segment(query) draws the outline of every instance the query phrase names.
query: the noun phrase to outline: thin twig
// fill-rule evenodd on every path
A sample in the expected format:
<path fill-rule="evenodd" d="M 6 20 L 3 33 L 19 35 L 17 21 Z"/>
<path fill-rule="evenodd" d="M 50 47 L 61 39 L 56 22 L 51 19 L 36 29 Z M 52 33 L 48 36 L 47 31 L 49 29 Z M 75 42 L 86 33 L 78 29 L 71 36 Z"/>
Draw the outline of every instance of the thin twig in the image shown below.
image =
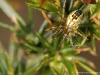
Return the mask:
<path fill-rule="evenodd" d="M 50 25 L 51 27 L 52 23 L 50 19 L 46 14 L 44 11 L 41 11 L 43 16 L 45 19 Z"/>
<path fill-rule="evenodd" d="M 76 0 L 73 5 L 72 7 L 74 8 L 78 5 L 79 1 L 80 0 Z"/>

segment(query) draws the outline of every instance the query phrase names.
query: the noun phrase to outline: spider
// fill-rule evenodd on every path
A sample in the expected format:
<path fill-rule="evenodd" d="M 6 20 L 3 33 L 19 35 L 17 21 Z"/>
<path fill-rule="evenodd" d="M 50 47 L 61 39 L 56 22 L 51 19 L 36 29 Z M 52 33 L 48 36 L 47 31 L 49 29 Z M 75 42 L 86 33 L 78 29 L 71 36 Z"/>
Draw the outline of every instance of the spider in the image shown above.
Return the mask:
<path fill-rule="evenodd" d="M 74 47 L 76 45 L 73 45 L 73 42 L 72 37 L 73 37 L 77 34 L 81 36 L 82 38 L 83 36 L 78 30 L 79 25 L 81 22 L 83 18 L 83 12 L 80 10 L 76 10 L 70 13 L 67 18 L 68 19 L 64 20 L 65 19 L 64 15 L 65 11 L 65 8 L 66 0 L 64 0 L 63 9 L 62 17 L 61 18 L 61 22 L 64 23 L 58 26 L 53 26 L 47 29 L 47 31 L 52 30 L 53 32 L 52 38 L 53 37 L 54 39 L 57 35 L 62 34 L 63 36 L 61 42 L 59 43 L 58 48 L 60 48 L 65 39 L 69 39 L 71 45 Z M 82 43 L 83 45 L 83 42 Z"/>

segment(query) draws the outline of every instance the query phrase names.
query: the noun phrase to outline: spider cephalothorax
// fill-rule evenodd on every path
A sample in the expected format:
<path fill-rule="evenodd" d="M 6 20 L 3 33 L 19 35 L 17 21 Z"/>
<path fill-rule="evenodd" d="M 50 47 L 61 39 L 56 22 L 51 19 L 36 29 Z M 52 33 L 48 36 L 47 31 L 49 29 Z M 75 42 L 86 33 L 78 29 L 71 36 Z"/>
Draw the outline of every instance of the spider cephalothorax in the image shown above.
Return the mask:
<path fill-rule="evenodd" d="M 57 36 L 57 35 L 61 33 L 63 36 L 61 41 L 59 45 L 60 46 L 63 42 L 64 40 L 68 38 L 69 39 L 72 46 L 73 46 L 72 37 L 74 37 L 76 34 L 80 34 L 78 35 L 82 36 L 81 33 L 79 33 L 77 29 L 78 29 L 79 25 L 81 22 L 83 18 L 83 14 L 81 10 L 76 10 L 74 11 L 68 15 L 68 16 L 64 25 L 60 25 L 55 27 L 50 28 L 52 29 L 54 33 L 53 34 L 53 38 Z"/>

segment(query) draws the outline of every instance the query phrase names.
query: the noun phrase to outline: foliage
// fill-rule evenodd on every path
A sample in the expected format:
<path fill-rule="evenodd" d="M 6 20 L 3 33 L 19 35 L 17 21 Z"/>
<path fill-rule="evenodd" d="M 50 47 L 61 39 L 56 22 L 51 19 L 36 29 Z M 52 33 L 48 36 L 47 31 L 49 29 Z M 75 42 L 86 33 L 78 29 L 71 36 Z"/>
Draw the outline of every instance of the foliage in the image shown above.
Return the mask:
<path fill-rule="evenodd" d="M 15 24 L 15 26 L 11 26 L 11 25 L 0 22 L 0 26 L 4 28 L 9 29 L 12 33 L 12 37 L 11 37 L 8 51 L 5 51 L 1 44 L 0 45 L 0 75 L 79 75 L 77 67 L 79 66 L 92 75 L 97 75 L 95 71 L 92 69 L 90 68 L 94 68 L 94 64 L 90 61 L 80 56 L 78 56 L 79 53 L 83 51 L 88 51 L 95 54 L 96 49 L 95 44 L 95 38 L 99 39 L 100 37 L 100 32 L 99 27 L 100 29 L 100 24 L 98 24 L 100 13 L 100 8 L 99 10 L 100 2 L 95 3 L 97 4 L 92 4 L 91 8 L 89 8 L 90 4 L 85 5 L 84 9 L 82 6 L 84 4 L 80 1 L 79 1 L 77 6 L 74 7 L 73 5 L 75 4 L 76 0 L 72 0 L 68 3 L 70 3 L 68 10 L 66 8 L 66 17 L 72 11 L 80 8 L 81 7 L 83 8 L 84 14 L 84 18 L 81 25 L 80 25 L 79 29 L 87 38 L 89 40 L 86 40 L 86 38 L 81 38 L 77 34 L 75 38 L 73 38 L 74 43 L 81 44 L 82 44 L 82 47 L 80 48 L 73 48 L 70 44 L 68 40 L 65 41 L 60 50 L 57 49 L 57 46 L 61 38 L 61 36 L 56 37 L 56 39 L 52 39 L 51 34 L 52 36 L 52 32 L 45 32 L 45 31 L 48 26 L 48 24 L 46 20 L 42 23 L 40 28 L 38 32 L 33 32 L 32 29 L 33 22 L 32 21 L 33 18 L 31 17 L 33 13 L 32 14 L 31 8 L 33 8 L 37 10 L 46 12 L 47 14 L 51 16 L 51 17 L 54 21 L 54 25 L 59 25 L 60 23 L 59 18 L 61 18 L 62 10 L 62 4 L 63 4 L 62 0 L 29 0 L 27 1 L 27 5 L 29 6 L 30 11 L 28 15 L 29 15 L 29 24 L 25 23 L 25 22 L 5 0 L 0 0 L 0 7 L 3 11 Z M 91 42 L 92 46 L 92 48 L 90 48 L 87 46 L 85 45 L 89 42 Z M 81 42 L 77 40 L 78 39 L 82 40 Z"/>

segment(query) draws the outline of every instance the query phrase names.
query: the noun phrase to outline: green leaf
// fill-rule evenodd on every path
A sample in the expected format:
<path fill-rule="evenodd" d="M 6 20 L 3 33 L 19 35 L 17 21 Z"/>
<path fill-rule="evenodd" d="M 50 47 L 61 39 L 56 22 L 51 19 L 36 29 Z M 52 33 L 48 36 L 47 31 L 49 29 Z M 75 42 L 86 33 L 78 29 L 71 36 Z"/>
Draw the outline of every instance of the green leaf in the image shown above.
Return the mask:
<path fill-rule="evenodd" d="M 59 75 L 65 75 L 66 72 L 65 71 L 64 67 L 62 67 L 61 72 L 61 74 Z"/>
<path fill-rule="evenodd" d="M 100 26 L 94 24 L 93 26 L 94 30 L 93 28 L 93 32 L 99 39 L 100 37 L 100 29 L 99 31 L 100 27 Z"/>
<path fill-rule="evenodd" d="M 27 44 L 23 44 L 28 48 L 26 49 L 30 49 L 29 53 L 30 52 L 33 52 L 31 51 L 42 53 L 43 52 L 43 48 L 38 47 Z"/>
<path fill-rule="evenodd" d="M 96 50 L 95 41 L 95 37 L 93 36 L 91 36 L 91 40 L 92 48 L 95 52 Z"/>
<path fill-rule="evenodd" d="M 40 68 L 42 67 L 43 63 L 43 56 L 39 55 L 40 56 L 37 56 L 33 59 L 35 60 L 33 60 L 29 63 L 28 64 L 25 71 L 24 71 L 23 75 L 28 75 L 35 74 L 35 71 L 36 73 L 39 69 Z"/>
<path fill-rule="evenodd" d="M 0 75 L 5 75 L 6 74 L 3 66 L 2 65 L 0 61 Z"/>
<path fill-rule="evenodd" d="M 63 62 L 57 61 L 57 57 L 58 58 L 60 57 L 58 56 L 55 58 L 54 59 L 51 63 L 50 61 L 50 65 L 49 63 L 51 71 L 55 74 L 53 75 L 59 75 L 63 74 L 64 75 L 63 73 L 65 73 L 65 66 L 61 63 Z"/>
<path fill-rule="evenodd" d="M 7 52 L 5 52 L 5 61 L 7 65 L 8 69 L 8 75 L 14 75 L 14 72 L 11 61 L 10 60 L 9 56 Z"/>
<path fill-rule="evenodd" d="M 48 23 L 45 19 L 41 26 L 38 32 L 42 35 L 47 31 L 44 30 L 46 30 Z M 50 17 L 51 17 L 51 15 L 47 15 Z"/>
<path fill-rule="evenodd" d="M 0 42 L 0 72 L 4 75 L 8 74 L 7 73 L 7 66 L 5 60 L 4 48 L 3 47 Z"/>
<path fill-rule="evenodd" d="M 98 75 L 96 72 L 86 65 L 78 61 L 78 63 L 77 61 L 78 65 L 90 74 L 93 75 Z"/>
<path fill-rule="evenodd" d="M 50 43 L 38 33 L 36 33 L 37 36 L 43 45 L 47 48 L 48 48 L 48 49 L 53 55 L 55 52 L 55 51 L 52 47 Z"/>
<path fill-rule="evenodd" d="M 7 52 L 2 50 L 3 49 L 1 45 L 0 46 L 0 63 L 2 66 L 4 70 L 1 70 L 6 72 L 4 73 L 7 73 L 9 75 L 14 75 L 14 72 L 11 61 L 10 60 L 9 56 Z"/>
<path fill-rule="evenodd" d="M 50 67 L 54 75 L 59 75 L 58 71 L 54 68 L 52 67 Z"/>
<path fill-rule="evenodd" d="M 100 0 L 97 4 L 93 4 L 91 7 L 92 13 L 91 18 L 95 17 L 99 12 L 100 14 L 100 7 L 99 9 L 100 5 Z"/>
<path fill-rule="evenodd" d="M 64 48 L 66 49 L 62 49 L 61 52 L 62 54 L 66 56 L 70 56 L 75 55 L 80 53 L 80 51 L 78 50 L 73 49 L 75 48 Z"/>
<path fill-rule="evenodd" d="M 29 24 L 28 22 L 28 27 L 31 28 L 33 24 L 33 9 L 28 7 L 28 20 Z"/>
<path fill-rule="evenodd" d="M 61 8 L 58 7 L 60 6 L 53 3 L 55 2 L 51 2 L 48 0 L 28 0 L 27 3 L 27 5 L 35 9 L 47 12 L 52 14 L 59 15 L 60 11 L 61 13 Z M 56 0 L 58 1 L 60 0 Z M 60 3 L 60 2 L 59 1 L 59 3 Z"/>
<path fill-rule="evenodd" d="M 13 32 L 17 31 L 16 30 L 13 26 L 0 22 L 0 26 L 4 28 L 8 29 Z"/>
<path fill-rule="evenodd" d="M 18 20 L 25 26 L 26 26 L 25 22 L 15 11 L 6 1 L 7 0 L 0 0 L 0 7 L 7 16 L 17 25 L 18 24 L 17 20 Z"/>
<path fill-rule="evenodd" d="M 75 64 L 73 58 L 72 60 L 70 56 L 69 59 L 65 59 L 65 57 L 62 57 L 62 61 L 64 65 L 65 65 L 68 70 L 69 75 L 79 75 Z"/>
<path fill-rule="evenodd" d="M 27 29 L 29 28 L 25 26 L 17 19 L 18 24 L 19 26 L 22 30 L 23 31 L 28 34 L 29 34 L 31 30 Z"/>
<path fill-rule="evenodd" d="M 87 65 L 92 68 L 96 68 L 93 62 L 86 59 L 86 58 L 79 56 L 72 56 L 72 58 L 78 61 Z M 87 64 L 87 62 L 88 62 L 88 63 Z"/>
<path fill-rule="evenodd" d="M 73 5 L 74 1 L 75 0 L 71 0 L 70 2 L 69 11 L 70 11 Z"/>
<path fill-rule="evenodd" d="M 13 63 L 16 55 L 18 52 L 18 47 L 17 47 L 12 39 L 10 39 L 9 47 L 8 52 L 11 63 Z"/>

